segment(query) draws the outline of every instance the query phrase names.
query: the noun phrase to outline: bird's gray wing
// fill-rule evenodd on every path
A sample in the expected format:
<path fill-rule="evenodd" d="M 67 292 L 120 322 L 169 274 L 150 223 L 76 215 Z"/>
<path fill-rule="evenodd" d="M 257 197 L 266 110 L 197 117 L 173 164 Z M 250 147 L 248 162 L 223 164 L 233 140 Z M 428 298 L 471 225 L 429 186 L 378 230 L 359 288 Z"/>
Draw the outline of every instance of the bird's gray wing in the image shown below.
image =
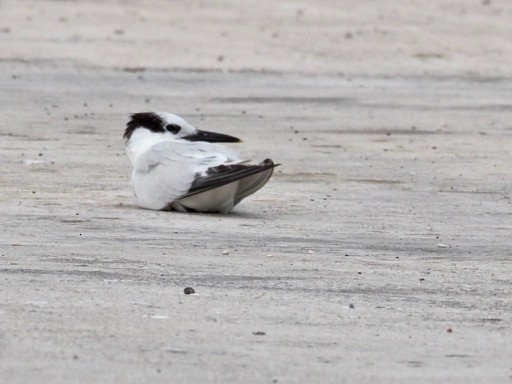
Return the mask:
<path fill-rule="evenodd" d="M 196 178 L 191 185 L 187 193 L 182 197 L 188 197 L 240 180 L 265 172 L 268 173 L 267 181 L 271 174 L 273 169 L 280 164 L 274 164 L 274 162 L 270 159 L 266 159 L 259 164 L 249 165 L 239 163 L 237 164 L 224 164 L 208 168 L 205 175 Z"/>
<path fill-rule="evenodd" d="M 219 151 L 213 151 L 211 147 L 195 146 L 188 146 L 171 142 L 162 142 L 153 146 L 136 161 L 132 178 L 134 190 L 138 204 L 144 208 L 155 209 L 164 209 L 173 201 L 187 194 L 197 176 L 202 175 L 212 166 L 217 166 L 231 160 L 230 154 Z"/>
<path fill-rule="evenodd" d="M 190 159 L 190 161 L 207 166 L 203 171 L 213 166 L 228 163 L 237 163 L 241 161 L 237 154 L 230 148 L 217 144 L 205 142 L 192 142 L 182 141 L 179 145 L 175 146 L 174 150 L 181 154 L 181 155 Z"/>

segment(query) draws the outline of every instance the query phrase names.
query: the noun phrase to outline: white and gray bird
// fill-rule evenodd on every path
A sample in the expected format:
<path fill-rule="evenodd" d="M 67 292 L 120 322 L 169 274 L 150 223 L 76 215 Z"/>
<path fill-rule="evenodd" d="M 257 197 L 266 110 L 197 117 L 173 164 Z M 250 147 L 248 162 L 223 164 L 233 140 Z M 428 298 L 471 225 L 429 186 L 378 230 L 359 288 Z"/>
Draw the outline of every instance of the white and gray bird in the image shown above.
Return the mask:
<path fill-rule="evenodd" d="M 162 112 L 133 113 L 124 133 L 126 151 L 133 166 L 132 181 L 136 202 L 142 208 L 157 210 L 174 210 L 182 212 L 228 212 L 243 199 L 257 191 L 267 183 L 277 165 L 269 158 L 260 163 L 252 165 L 241 159 L 229 148 L 214 143 L 233 143 L 242 141 L 232 136 L 197 129 L 178 116 Z"/>

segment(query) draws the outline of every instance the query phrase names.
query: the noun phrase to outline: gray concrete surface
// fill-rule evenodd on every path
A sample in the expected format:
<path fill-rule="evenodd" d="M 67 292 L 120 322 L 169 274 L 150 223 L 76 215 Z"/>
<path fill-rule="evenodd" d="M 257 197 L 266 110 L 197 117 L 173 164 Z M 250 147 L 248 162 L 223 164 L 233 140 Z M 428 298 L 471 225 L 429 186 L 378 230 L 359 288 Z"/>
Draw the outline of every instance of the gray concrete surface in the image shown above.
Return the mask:
<path fill-rule="evenodd" d="M 262 2 L 248 15 L 240 3 L 154 2 L 142 8 L 135 2 L 0 2 L 0 166 L 0 293 L 0 378 L 5 383 L 56 382 L 359 382 L 480 382 L 507 383 L 512 381 L 511 257 L 512 211 L 512 79 L 508 62 L 512 49 L 504 44 L 512 19 L 508 2 L 428 2 L 404 1 L 398 10 L 392 2 L 368 3 L 346 1 L 329 8 L 329 3 Z M 178 113 L 197 126 L 243 137 L 236 149 L 256 160 L 269 156 L 282 164 L 266 187 L 225 216 L 142 211 L 131 202 L 130 165 L 123 151 L 122 132 L 129 112 L 160 109 Z M 304 56 L 297 62 L 289 61 L 299 38 Z M 174 61 L 165 48 L 182 43 Z M 322 35 L 343 41 L 317 44 Z M 183 295 L 186 286 L 195 287 L 196 295 Z M 184 53 L 185 42 L 202 42 Z M 440 55 L 416 55 L 441 49 Z M 448 37 L 437 45 L 440 30 Z M 457 19 L 468 28 L 459 31 Z"/>

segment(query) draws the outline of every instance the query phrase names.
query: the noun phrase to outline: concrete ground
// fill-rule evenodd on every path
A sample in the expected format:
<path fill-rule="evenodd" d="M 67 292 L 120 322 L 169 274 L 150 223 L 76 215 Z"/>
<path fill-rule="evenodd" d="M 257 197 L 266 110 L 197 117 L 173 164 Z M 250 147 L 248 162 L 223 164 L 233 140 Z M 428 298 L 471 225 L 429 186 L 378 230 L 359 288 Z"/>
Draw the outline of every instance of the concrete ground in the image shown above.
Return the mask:
<path fill-rule="evenodd" d="M 0 3 L 0 224 L 0 377 L 4 383 L 135 382 L 373 383 L 377 382 L 510 383 L 512 379 L 512 165 L 512 46 L 512 5 L 507 1 L 437 1 L 327 2 L 220 2 L 26 1 L 5 0 Z M 256 161 L 269 157 L 282 164 L 266 187 L 225 215 L 181 214 L 140 210 L 131 201 L 130 165 L 123 148 L 122 133 L 130 112 L 156 110 L 176 112 L 198 127 L 239 136 L 245 141 L 233 147 Z M 194 295 L 182 294 L 188 285 L 196 290 Z"/>

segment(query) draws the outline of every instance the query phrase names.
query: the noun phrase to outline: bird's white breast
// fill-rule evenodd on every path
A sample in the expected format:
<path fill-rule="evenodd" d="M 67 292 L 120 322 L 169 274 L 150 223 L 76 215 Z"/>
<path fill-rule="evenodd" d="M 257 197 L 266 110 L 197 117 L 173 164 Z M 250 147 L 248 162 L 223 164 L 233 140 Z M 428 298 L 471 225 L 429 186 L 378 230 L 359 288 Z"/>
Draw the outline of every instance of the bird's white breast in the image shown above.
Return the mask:
<path fill-rule="evenodd" d="M 130 138 L 126 143 L 126 151 L 128 155 L 133 166 L 136 167 L 138 159 L 152 147 L 157 144 L 163 142 L 168 141 L 172 141 L 172 137 L 170 137 L 164 133 L 158 133 L 152 132 L 146 129 L 136 129 L 133 133 Z"/>

